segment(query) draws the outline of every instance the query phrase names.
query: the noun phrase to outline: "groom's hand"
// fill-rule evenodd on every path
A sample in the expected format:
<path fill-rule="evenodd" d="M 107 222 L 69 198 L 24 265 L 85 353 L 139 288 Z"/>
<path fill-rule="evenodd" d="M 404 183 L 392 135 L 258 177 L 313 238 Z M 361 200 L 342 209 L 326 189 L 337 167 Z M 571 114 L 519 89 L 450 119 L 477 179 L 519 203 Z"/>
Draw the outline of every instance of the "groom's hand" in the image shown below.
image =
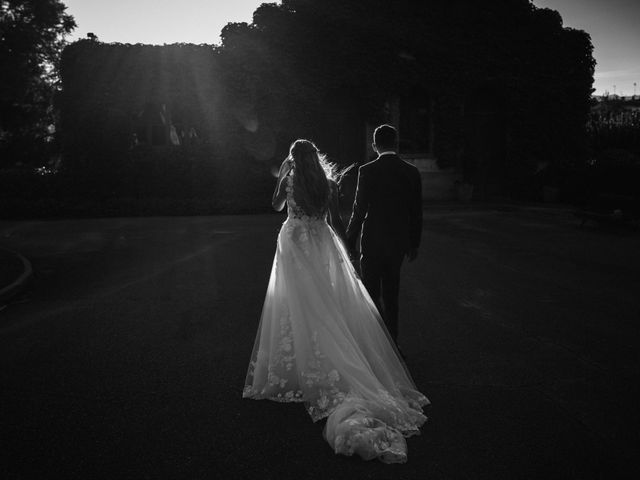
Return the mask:
<path fill-rule="evenodd" d="M 406 255 L 408 259 L 409 262 L 412 262 L 417 258 L 418 254 L 418 249 L 416 248 L 410 248 Z"/>

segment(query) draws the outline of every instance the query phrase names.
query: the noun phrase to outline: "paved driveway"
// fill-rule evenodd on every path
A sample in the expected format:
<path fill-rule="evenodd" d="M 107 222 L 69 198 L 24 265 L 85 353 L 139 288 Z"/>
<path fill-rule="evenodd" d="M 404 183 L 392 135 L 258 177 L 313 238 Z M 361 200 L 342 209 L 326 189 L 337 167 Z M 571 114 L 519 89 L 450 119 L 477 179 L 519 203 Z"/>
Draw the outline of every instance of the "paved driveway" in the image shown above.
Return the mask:
<path fill-rule="evenodd" d="M 392 466 L 335 456 L 322 438 L 322 424 L 312 424 L 301 406 L 240 399 L 273 256 L 277 230 L 283 219 L 280 215 L 84 220 L 41 222 L 0 222 L 0 243 L 23 253 L 32 261 L 35 275 L 31 294 L 0 312 L 0 421 L 4 478 L 224 478 L 411 479 L 617 478 L 631 468 L 631 457 L 639 445 L 637 396 L 640 305 L 640 254 L 638 234 L 579 229 L 575 220 L 560 210 L 439 208 L 426 211 L 423 247 L 417 262 L 405 266 L 402 282 L 400 342 L 417 385 L 433 401 L 422 436 L 409 439 L 409 463 Z"/>

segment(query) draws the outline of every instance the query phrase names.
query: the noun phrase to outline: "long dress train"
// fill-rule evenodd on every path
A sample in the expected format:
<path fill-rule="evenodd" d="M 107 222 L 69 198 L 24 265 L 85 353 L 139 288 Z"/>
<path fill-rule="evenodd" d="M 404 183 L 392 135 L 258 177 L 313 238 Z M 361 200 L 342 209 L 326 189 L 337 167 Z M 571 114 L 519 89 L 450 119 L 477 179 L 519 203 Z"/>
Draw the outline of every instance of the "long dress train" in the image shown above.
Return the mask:
<path fill-rule="evenodd" d="M 365 459 L 377 458 L 386 463 L 403 463 L 407 457 L 406 437 L 419 433 L 419 427 L 427 420 L 421 408 L 430 402 L 416 387 L 398 353 L 371 298 L 357 275 L 341 242 L 324 217 L 310 217 L 296 205 L 292 193 L 293 183 L 290 175 L 287 179 L 288 217 L 279 232 L 276 251 L 260 322 L 243 391 L 243 397 L 288 402 L 303 402 L 313 421 L 327 418 L 324 436 L 336 453 L 348 455 L 358 454 Z"/>

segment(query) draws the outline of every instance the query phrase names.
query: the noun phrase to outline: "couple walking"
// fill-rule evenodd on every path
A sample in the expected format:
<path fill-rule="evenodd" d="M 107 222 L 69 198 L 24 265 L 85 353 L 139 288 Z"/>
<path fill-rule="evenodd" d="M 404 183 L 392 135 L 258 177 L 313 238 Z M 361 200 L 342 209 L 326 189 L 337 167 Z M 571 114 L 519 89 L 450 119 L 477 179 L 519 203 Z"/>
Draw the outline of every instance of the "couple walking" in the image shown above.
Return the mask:
<path fill-rule="evenodd" d="M 336 453 L 360 456 L 365 459 L 377 458 L 386 463 L 401 463 L 407 460 L 406 437 L 419 433 L 419 428 L 426 420 L 422 408 L 430 402 L 415 386 L 397 348 L 398 322 L 398 297 L 400 270 L 405 256 L 410 261 L 416 259 L 422 228 L 421 183 L 417 169 L 396 155 L 398 140 L 397 131 L 391 126 L 383 125 L 375 129 L 373 146 L 378 154 L 377 159 L 360 167 L 356 195 L 350 220 L 346 230 L 339 214 L 337 186 L 332 168 L 312 142 L 297 139 L 291 146 L 289 155 L 282 163 L 272 201 L 274 208 L 279 211 L 287 205 L 288 215 L 279 233 L 275 256 L 243 393 L 245 398 L 303 403 L 314 422 L 326 418 L 324 436 Z M 360 278 L 351 262 L 360 237 Z"/>

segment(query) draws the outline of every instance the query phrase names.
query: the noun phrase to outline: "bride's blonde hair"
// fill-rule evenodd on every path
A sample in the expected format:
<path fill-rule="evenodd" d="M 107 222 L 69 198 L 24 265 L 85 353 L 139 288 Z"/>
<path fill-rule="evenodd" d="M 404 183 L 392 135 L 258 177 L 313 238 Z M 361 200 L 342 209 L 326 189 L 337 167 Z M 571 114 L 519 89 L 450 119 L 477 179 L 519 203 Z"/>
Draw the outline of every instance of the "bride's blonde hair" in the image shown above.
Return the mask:
<path fill-rule="evenodd" d="M 309 215 L 321 215 L 325 213 L 329 204 L 330 191 L 329 180 L 334 180 L 335 174 L 334 166 L 328 162 L 325 155 L 321 153 L 313 142 L 303 139 L 298 139 L 291 144 L 289 156 L 294 162 L 293 189 L 293 196 L 296 203 L 301 208 Z"/>

